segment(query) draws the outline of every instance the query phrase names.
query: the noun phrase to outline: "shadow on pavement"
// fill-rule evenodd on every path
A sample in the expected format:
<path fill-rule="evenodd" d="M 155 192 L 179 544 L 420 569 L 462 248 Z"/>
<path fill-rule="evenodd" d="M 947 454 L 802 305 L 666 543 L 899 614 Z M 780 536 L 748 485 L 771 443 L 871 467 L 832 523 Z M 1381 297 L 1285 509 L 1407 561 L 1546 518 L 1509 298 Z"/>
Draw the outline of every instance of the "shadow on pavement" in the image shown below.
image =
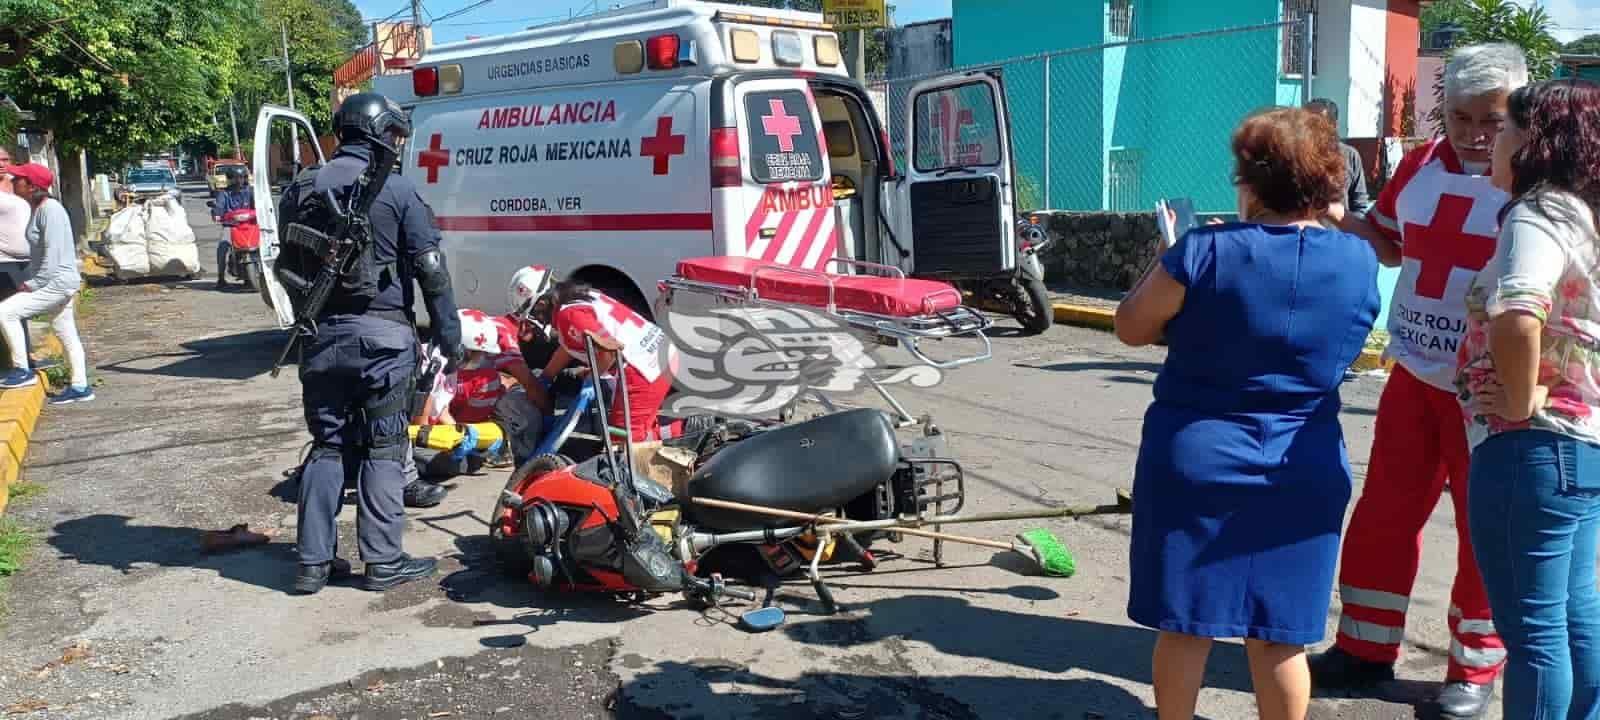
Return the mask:
<path fill-rule="evenodd" d="M 965 720 L 992 716 L 997 708 L 1015 707 L 1019 699 L 1034 699 L 1053 711 L 1032 717 L 1068 719 L 1114 719 L 1151 717 L 1152 710 L 1125 689 L 1093 678 L 1064 680 L 964 675 L 928 678 L 910 674 L 886 674 L 882 666 L 840 667 L 837 672 L 808 672 L 793 680 L 769 677 L 737 664 L 714 660 L 666 661 L 618 690 L 616 718 L 759 717 L 768 720 L 811 718 L 937 718 L 941 720 Z"/>
<path fill-rule="evenodd" d="M 184 527 L 131 525 L 129 516 L 97 514 L 56 524 L 47 542 L 60 553 L 60 558 L 74 560 L 80 564 L 105 566 L 126 574 L 132 573 L 140 566 L 207 569 L 216 571 L 223 578 L 286 593 L 293 583 L 295 562 L 291 543 L 279 542 L 217 554 L 203 554 L 199 548 L 203 530 Z"/>
<path fill-rule="evenodd" d="M 245 380 L 268 373 L 287 339 L 287 333 L 279 330 L 258 330 L 238 334 L 190 341 L 180 344 L 184 352 L 158 353 L 102 365 L 97 369 L 113 373 L 191 378 L 231 380 Z M 150 367 L 156 361 L 172 358 L 171 362 Z M 297 355 L 291 352 L 286 365 L 292 365 Z"/>
<path fill-rule="evenodd" d="M 1059 673 L 1080 669 L 1144 684 L 1151 683 L 1150 654 L 1157 634 L 1147 629 L 1062 617 L 1022 613 L 976 605 L 964 598 L 927 595 L 905 595 L 852 606 L 852 616 L 790 625 L 783 630 L 792 638 L 805 643 L 845 648 L 892 636 L 929 645 L 943 655 L 997 662 L 1049 673 Z M 1218 643 L 1212 648 L 1205 686 L 1251 693 L 1249 674 L 1242 644 Z"/>
<path fill-rule="evenodd" d="M 1088 361 L 1086 362 L 1069 362 L 1044 365 L 1035 365 L 1024 363 L 1014 363 L 1015 367 L 1056 372 L 1118 371 L 1125 372 L 1145 372 L 1153 375 L 1159 373 L 1164 366 L 1160 363 L 1155 363 L 1136 361 Z M 1141 382 L 1151 382 L 1151 379 L 1140 379 Z"/>

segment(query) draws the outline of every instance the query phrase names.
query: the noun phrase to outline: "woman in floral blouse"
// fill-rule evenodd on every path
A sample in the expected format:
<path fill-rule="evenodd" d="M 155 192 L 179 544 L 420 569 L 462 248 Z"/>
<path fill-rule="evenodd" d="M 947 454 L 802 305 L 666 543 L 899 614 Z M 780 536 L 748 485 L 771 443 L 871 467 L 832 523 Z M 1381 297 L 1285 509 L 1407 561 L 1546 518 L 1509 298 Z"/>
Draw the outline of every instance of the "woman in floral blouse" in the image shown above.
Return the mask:
<path fill-rule="evenodd" d="M 1496 253 L 1478 277 L 1468 295 L 1469 319 L 1458 382 L 1472 448 L 1468 511 L 1472 545 L 1486 585 L 1495 624 L 1509 651 L 1503 691 L 1504 718 L 1600 718 L 1600 593 L 1596 589 L 1597 534 L 1600 527 L 1600 267 L 1600 83 L 1566 80 L 1528 86 L 1510 96 L 1508 120 L 1494 146 L 1492 178 L 1514 197 L 1504 214 Z"/>

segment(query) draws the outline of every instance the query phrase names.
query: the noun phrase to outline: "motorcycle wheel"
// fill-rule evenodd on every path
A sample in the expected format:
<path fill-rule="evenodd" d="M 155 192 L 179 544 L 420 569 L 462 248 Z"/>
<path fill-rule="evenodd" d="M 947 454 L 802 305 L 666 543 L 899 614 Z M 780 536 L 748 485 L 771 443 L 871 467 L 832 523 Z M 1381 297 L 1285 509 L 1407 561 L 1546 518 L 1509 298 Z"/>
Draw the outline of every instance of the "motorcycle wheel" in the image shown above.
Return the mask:
<path fill-rule="evenodd" d="M 260 265 L 257 263 L 248 263 L 246 266 L 245 283 L 248 288 L 253 291 L 265 290 L 265 285 Z"/>
<path fill-rule="evenodd" d="M 525 579 L 532 568 L 532 561 L 518 536 L 492 538 L 498 568 L 509 578 Z M 545 474 L 574 464 L 572 460 L 563 455 L 555 454 L 546 454 L 531 459 L 516 470 L 507 481 L 504 489 L 515 492 L 532 480 Z M 497 518 L 503 506 L 498 499 L 490 519 Z"/>
<path fill-rule="evenodd" d="M 1042 279 L 1029 277 L 1025 275 L 1016 284 L 1016 307 L 1014 315 L 1021 325 L 1031 334 L 1039 334 L 1049 329 L 1053 323 L 1053 308 L 1050 302 L 1048 291 Z"/>

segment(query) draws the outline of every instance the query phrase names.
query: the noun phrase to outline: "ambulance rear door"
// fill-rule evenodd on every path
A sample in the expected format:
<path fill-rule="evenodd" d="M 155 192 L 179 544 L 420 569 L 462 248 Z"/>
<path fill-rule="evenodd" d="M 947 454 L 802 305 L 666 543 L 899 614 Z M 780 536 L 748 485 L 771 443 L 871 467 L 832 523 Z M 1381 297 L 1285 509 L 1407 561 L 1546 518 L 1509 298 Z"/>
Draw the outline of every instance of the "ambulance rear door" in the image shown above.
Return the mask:
<path fill-rule="evenodd" d="M 912 251 L 913 273 L 921 275 L 986 276 L 1015 269 L 1017 256 L 1014 234 L 1014 191 L 1012 156 L 1003 87 L 997 71 L 971 71 L 930 79 L 912 87 L 906 109 L 911 142 L 905 176 L 899 179 L 895 199 L 896 234 Z"/>
<path fill-rule="evenodd" d="M 293 148 L 293 166 L 287 170 L 288 179 L 292 180 L 295 168 L 313 164 L 319 166 L 325 163 L 317 135 L 307 117 L 293 110 L 273 105 L 264 105 L 258 113 L 255 129 L 252 169 L 253 181 L 253 196 L 260 233 L 260 256 L 265 292 L 270 301 L 280 329 L 287 329 L 294 323 L 293 310 L 289 298 L 273 272 L 274 263 L 278 255 L 279 222 L 277 201 L 273 194 L 274 179 L 269 154 L 273 147 L 274 127 L 278 130 L 276 134 L 286 140 L 293 136 L 289 128 L 297 130 L 300 145 Z M 303 157 L 302 146 L 309 146 L 315 157 L 315 163 L 306 162 L 311 159 Z"/>
<path fill-rule="evenodd" d="M 828 261 L 838 254 L 838 236 L 828 160 L 819 131 L 821 123 L 808 81 L 794 76 L 757 77 L 734 80 L 730 92 L 720 96 L 733 102 L 721 114 L 737 123 L 734 128 L 715 128 L 712 132 L 712 178 L 719 233 L 723 254 L 755 258 L 810 269 L 840 269 Z"/>

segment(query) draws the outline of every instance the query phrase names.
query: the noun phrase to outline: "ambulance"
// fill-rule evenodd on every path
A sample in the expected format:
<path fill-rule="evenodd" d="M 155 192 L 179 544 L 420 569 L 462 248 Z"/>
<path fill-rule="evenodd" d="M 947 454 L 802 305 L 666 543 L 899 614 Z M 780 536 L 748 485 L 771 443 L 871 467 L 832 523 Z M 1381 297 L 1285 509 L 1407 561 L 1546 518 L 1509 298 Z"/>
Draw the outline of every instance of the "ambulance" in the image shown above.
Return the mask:
<path fill-rule="evenodd" d="M 1003 92 L 998 75 L 967 71 L 915 84 L 906 104 L 910 167 L 897 169 L 881 118 L 864 86 L 848 77 L 836 35 L 818 14 L 683 0 L 655 0 L 505 35 L 439 45 L 428 50 L 409 73 L 375 78 L 374 89 L 409 109 L 414 130 L 399 163 L 435 214 L 459 306 L 495 313 L 506 311 L 505 287 L 515 269 L 534 263 L 558 267 L 650 316 L 659 281 L 671 275 L 679 259 L 718 255 L 749 257 L 806 269 L 850 273 L 852 260 L 896 266 L 907 273 L 995 273 L 1015 267 L 1013 179 Z M 256 147 L 272 121 L 308 122 L 284 108 L 263 108 Z M 264 247 L 275 241 L 276 217 L 262 216 Z"/>

